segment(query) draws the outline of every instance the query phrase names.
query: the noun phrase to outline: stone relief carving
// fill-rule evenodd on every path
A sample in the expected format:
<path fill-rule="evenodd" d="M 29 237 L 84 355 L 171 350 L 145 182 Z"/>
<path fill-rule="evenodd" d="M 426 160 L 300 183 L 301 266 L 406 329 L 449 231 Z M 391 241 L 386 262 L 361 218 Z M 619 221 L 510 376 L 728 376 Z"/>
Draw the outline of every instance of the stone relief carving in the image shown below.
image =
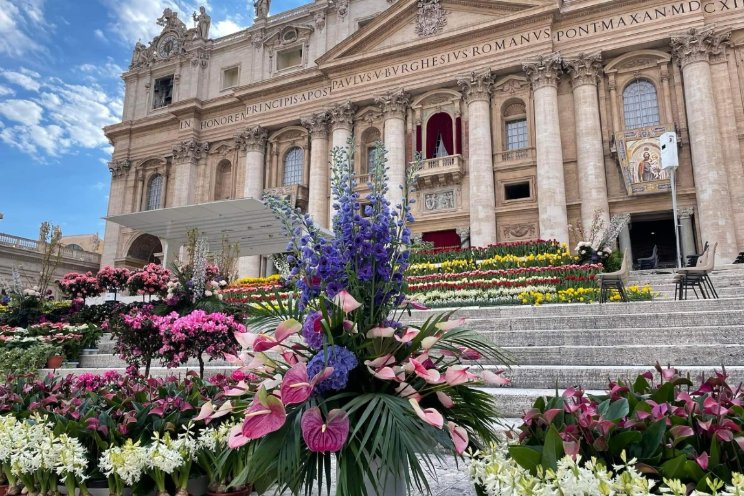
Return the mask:
<path fill-rule="evenodd" d="M 584 85 L 596 85 L 599 77 L 603 70 L 601 53 L 598 52 L 593 54 L 586 54 L 582 53 L 575 57 L 565 59 L 564 64 L 572 79 L 572 83 L 573 87 Z"/>
<path fill-rule="evenodd" d="M 260 126 L 256 126 L 247 128 L 240 133 L 235 138 L 235 145 L 242 151 L 253 151 L 264 152 L 266 143 L 268 136 L 268 131 L 264 128 Z"/>
<path fill-rule="evenodd" d="M 411 94 L 402 89 L 398 89 L 389 92 L 381 96 L 375 97 L 375 101 L 384 115 L 404 118 L 407 110 L 411 102 Z"/>
<path fill-rule="evenodd" d="M 437 34 L 442 31 L 447 22 L 446 16 L 447 12 L 443 9 L 439 0 L 420 0 L 417 5 L 418 9 L 416 17 L 415 26 L 416 34 L 422 37 L 431 36 Z"/>
<path fill-rule="evenodd" d="M 352 128 L 356 111 L 356 106 L 349 101 L 335 105 L 331 108 L 329 112 L 331 125 L 335 128 L 341 128 L 350 129 Z"/>
<path fill-rule="evenodd" d="M 504 238 L 509 239 L 519 239 L 535 237 L 537 233 L 537 226 L 533 223 L 521 223 L 519 224 L 506 225 L 502 226 L 502 233 Z"/>
<path fill-rule="evenodd" d="M 339 17 L 342 19 L 348 14 L 349 8 L 349 0 L 332 0 L 331 5 L 335 6 Z"/>
<path fill-rule="evenodd" d="M 493 77 L 489 68 L 487 70 L 479 72 L 472 72 L 469 77 L 459 79 L 457 83 L 467 102 L 482 100 L 489 101 L 491 92 L 493 85 Z"/>
<path fill-rule="evenodd" d="M 201 66 L 202 70 L 208 66 L 210 55 L 208 51 L 201 48 L 199 48 L 190 54 L 191 64 L 196 67 L 197 66 Z"/>
<path fill-rule="evenodd" d="M 316 28 L 320 31 L 321 31 L 325 28 L 326 20 L 326 13 L 323 11 L 319 11 L 314 14 L 314 21 Z"/>
<path fill-rule="evenodd" d="M 500 92 L 504 94 L 514 94 L 520 91 L 530 84 L 526 81 L 515 78 L 509 78 L 509 79 L 499 84 L 494 84 L 494 91 Z"/>
<path fill-rule="evenodd" d="M 693 27 L 683 34 L 672 36 L 671 42 L 673 54 L 676 56 L 682 68 L 692 63 L 700 61 L 709 61 L 711 56 L 721 56 L 725 51 L 726 46 L 730 43 L 731 31 L 729 30 L 719 32 L 713 27 L 699 29 Z"/>
<path fill-rule="evenodd" d="M 523 64 L 523 69 L 531 83 L 534 91 L 546 86 L 557 86 L 562 70 L 562 58 L 560 53 L 555 52 L 547 55 L 542 55 L 535 60 Z"/>
<path fill-rule="evenodd" d="M 617 65 L 617 69 L 628 69 L 632 68 L 645 66 L 650 65 L 654 65 L 658 63 L 659 59 L 655 57 L 636 57 Z"/>
<path fill-rule="evenodd" d="M 198 142 L 194 137 L 192 139 L 183 141 L 173 146 L 172 151 L 174 160 L 181 161 L 191 160 L 196 161 L 200 160 L 209 150 L 209 143 L 206 142 L 202 143 Z"/>
<path fill-rule="evenodd" d="M 425 193 L 424 198 L 424 207 L 426 211 L 451 210 L 456 208 L 455 201 L 455 195 L 454 190 L 448 190 L 444 191 L 440 191 L 429 193 Z"/>
<path fill-rule="evenodd" d="M 169 8 L 165 8 L 161 17 L 157 19 L 156 23 L 163 28 L 160 34 L 156 37 L 146 46 L 139 41 L 135 44 L 129 69 L 137 69 L 150 66 L 156 62 L 168 60 L 174 57 L 185 53 L 187 45 L 195 38 L 199 37 L 198 28 L 190 29 L 178 18 L 178 14 Z M 208 34 L 209 26 L 201 25 L 206 28 Z"/>
<path fill-rule="evenodd" d="M 127 159 L 122 159 L 109 162 L 109 169 L 111 173 L 114 178 L 123 176 L 128 172 L 131 166 L 131 161 Z"/>

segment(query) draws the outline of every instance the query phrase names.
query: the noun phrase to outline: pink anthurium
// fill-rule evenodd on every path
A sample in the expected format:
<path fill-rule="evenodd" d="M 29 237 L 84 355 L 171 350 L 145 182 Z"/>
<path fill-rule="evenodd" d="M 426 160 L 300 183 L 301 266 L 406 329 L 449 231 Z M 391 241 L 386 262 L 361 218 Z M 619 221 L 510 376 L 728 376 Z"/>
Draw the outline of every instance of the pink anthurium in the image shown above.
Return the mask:
<path fill-rule="evenodd" d="M 235 332 L 234 336 L 237 342 L 245 349 L 251 349 L 256 338 L 257 334 L 250 332 Z"/>
<path fill-rule="evenodd" d="M 441 336 L 429 336 L 422 339 L 421 344 L 422 348 L 426 351 L 430 349 L 439 341 L 440 337 Z"/>
<path fill-rule="evenodd" d="M 463 453 L 467 447 L 469 442 L 468 432 L 462 427 L 450 421 L 447 425 L 448 430 L 452 440 L 455 448 L 455 452 L 459 455 Z"/>
<path fill-rule="evenodd" d="M 463 384 L 477 378 L 475 374 L 470 373 L 467 366 L 456 365 L 448 368 L 445 372 L 445 381 L 451 386 L 455 386 Z"/>
<path fill-rule="evenodd" d="M 387 354 L 372 360 L 368 360 L 364 362 L 365 365 L 372 368 L 379 368 L 391 365 L 395 363 L 395 357 L 391 354 Z"/>
<path fill-rule="evenodd" d="M 319 382 L 325 379 L 332 374 L 333 368 L 326 368 L 311 380 L 308 379 L 307 366 L 305 363 L 301 362 L 293 366 L 284 376 L 281 386 L 281 400 L 286 405 L 302 403 L 308 399 L 312 393 L 314 386 Z"/>
<path fill-rule="evenodd" d="M 684 425 L 676 425 L 669 429 L 670 433 L 676 441 L 683 438 L 689 437 L 694 435 L 694 431 L 691 427 Z"/>
<path fill-rule="evenodd" d="M 410 343 L 420 332 L 420 330 L 415 328 L 409 327 L 401 337 L 399 337 L 396 335 L 394 336 L 396 340 L 402 343 Z"/>
<path fill-rule="evenodd" d="M 289 319 L 282 322 L 278 325 L 274 335 L 277 341 L 280 343 L 287 339 L 291 335 L 299 333 L 302 329 L 302 324 L 294 319 Z"/>
<path fill-rule="evenodd" d="M 296 365 L 299 361 L 298 357 L 297 356 L 294 352 L 290 351 L 283 351 L 282 356 L 288 365 Z"/>
<path fill-rule="evenodd" d="M 360 303 L 349 293 L 345 290 L 341 290 L 333 299 L 333 303 L 337 306 L 341 308 L 345 314 L 351 313 L 353 311 L 361 307 L 361 303 Z"/>
<path fill-rule="evenodd" d="M 240 447 L 248 443 L 251 440 L 242 434 L 242 425 L 237 425 L 231 429 L 228 436 L 228 441 L 227 443 L 230 448 L 235 449 Z"/>
<path fill-rule="evenodd" d="M 208 422 L 212 414 L 215 410 L 213 405 L 211 401 L 208 401 L 202 406 L 198 415 L 192 419 L 195 421 L 204 420 Z"/>
<path fill-rule="evenodd" d="M 275 396 L 268 394 L 265 388 L 262 387 L 254 398 L 253 402 L 246 412 L 242 427 L 242 435 L 250 440 L 262 438 L 268 434 L 281 428 L 284 424 L 286 420 L 286 412 L 281 400 Z"/>
<path fill-rule="evenodd" d="M 240 381 L 234 386 L 228 389 L 224 392 L 225 396 L 241 396 L 245 394 L 249 389 L 249 387 L 245 381 Z"/>
<path fill-rule="evenodd" d="M 324 423 L 322 413 L 318 407 L 314 407 L 307 410 L 303 415 L 301 419 L 301 426 L 303 438 L 309 450 L 313 452 L 336 452 L 340 451 L 348 438 L 349 430 L 349 419 L 347 414 L 344 410 L 336 409 L 329 411 L 326 421 Z"/>
<path fill-rule="evenodd" d="M 368 367 L 368 369 L 373 376 L 379 379 L 384 380 L 398 380 L 397 376 L 394 370 L 390 367 L 383 367 L 379 369 L 374 370 Z"/>
<path fill-rule="evenodd" d="M 435 325 L 437 328 L 445 332 L 463 326 L 465 322 L 465 318 L 458 318 L 460 319 L 449 320 L 441 322 Z"/>
<path fill-rule="evenodd" d="M 409 401 L 414 411 L 418 417 L 428 424 L 438 429 L 442 429 L 444 424 L 444 417 L 436 409 L 430 408 L 422 409 L 415 398 L 411 398 Z"/>
<path fill-rule="evenodd" d="M 580 444 L 575 441 L 567 441 L 563 440 L 563 446 L 565 453 L 573 459 L 576 460 L 580 450 Z"/>
<path fill-rule="evenodd" d="M 401 304 L 400 306 L 404 308 L 406 307 L 410 307 L 411 309 L 418 310 L 428 310 L 427 306 L 419 302 L 413 300 L 405 299 Z"/>
<path fill-rule="evenodd" d="M 253 351 L 257 353 L 264 352 L 272 349 L 280 344 L 274 337 L 264 334 L 260 334 L 254 339 L 253 344 Z"/>
<path fill-rule="evenodd" d="M 214 419 L 222 417 L 232 413 L 233 409 L 232 401 L 228 400 L 219 408 L 212 414 L 211 419 Z"/>
<path fill-rule="evenodd" d="M 415 374 L 423 379 L 430 384 L 437 384 L 441 383 L 441 375 L 439 371 L 434 368 L 428 369 L 418 360 L 410 357 L 409 362 L 413 367 L 413 370 Z"/>
<path fill-rule="evenodd" d="M 454 402 L 450 396 L 443 392 L 439 391 L 436 394 L 436 395 L 438 399 L 443 406 L 448 409 L 454 407 Z"/>
<path fill-rule="evenodd" d="M 404 398 L 411 398 L 417 400 L 417 401 L 421 399 L 421 396 L 415 388 L 409 384 L 405 382 L 401 382 L 401 384 L 394 390 L 398 395 Z"/>
<path fill-rule="evenodd" d="M 394 328 L 390 327 L 374 327 L 367 332 L 366 336 L 371 339 L 376 338 L 388 338 L 393 337 L 395 332 Z"/>
<path fill-rule="evenodd" d="M 708 469 L 708 465 L 709 459 L 707 452 L 703 452 L 702 454 L 695 458 L 695 459 L 698 464 L 703 470 L 707 470 Z"/>
<path fill-rule="evenodd" d="M 481 377 L 484 383 L 488 385 L 495 386 L 504 386 L 510 384 L 510 379 L 504 376 L 504 370 L 498 370 L 494 371 L 490 370 L 482 370 Z"/>

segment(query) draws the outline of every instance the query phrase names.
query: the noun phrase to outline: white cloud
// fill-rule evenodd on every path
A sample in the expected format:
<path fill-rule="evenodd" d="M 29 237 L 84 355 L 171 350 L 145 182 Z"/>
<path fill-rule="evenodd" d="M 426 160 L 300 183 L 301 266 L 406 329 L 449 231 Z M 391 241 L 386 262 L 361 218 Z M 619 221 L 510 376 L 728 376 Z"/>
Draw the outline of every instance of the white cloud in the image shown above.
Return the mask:
<path fill-rule="evenodd" d="M 97 191 L 103 191 L 108 185 L 100 181 L 97 182 L 91 186 L 91 189 L 93 189 Z"/>
<path fill-rule="evenodd" d="M 48 27 L 44 17 L 44 0 L 23 0 L 21 9 L 11 0 L 0 0 L 0 54 L 20 58 L 31 52 L 37 52 L 44 51 L 44 47 L 38 42 L 39 36 L 44 34 Z"/>
<path fill-rule="evenodd" d="M 242 26 L 236 22 L 232 19 L 229 18 L 218 22 L 211 27 L 210 32 L 210 38 L 218 38 L 232 34 L 247 28 L 246 26 Z"/>
<path fill-rule="evenodd" d="M 42 84 L 37 79 L 41 77 L 38 73 L 22 68 L 20 72 L 14 71 L 0 71 L 0 75 L 15 85 L 21 88 L 29 91 L 38 92 Z"/>
<path fill-rule="evenodd" d="M 111 98 L 96 84 L 71 84 L 55 77 L 45 79 L 31 71 L 21 69 L 17 74 L 25 76 L 33 81 L 38 95 L 27 100 L 10 100 L 0 103 L 0 115 L 6 118 L 5 127 L 0 128 L 0 140 L 37 158 L 42 154 L 52 156 L 75 152 L 77 148 L 108 150 L 110 145 L 101 128 L 119 121 L 121 105 L 121 94 L 116 98 Z"/>
<path fill-rule="evenodd" d="M 192 25 L 191 14 L 198 10 L 199 5 L 203 5 L 209 10 L 208 2 L 197 0 L 102 0 L 109 10 L 109 15 L 112 20 L 107 29 L 116 33 L 119 38 L 133 47 L 136 41 L 148 42 L 161 32 L 162 28 L 156 24 L 156 20 L 161 16 L 165 8 L 170 8 L 179 14 L 179 18 L 190 28 Z"/>
<path fill-rule="evenodd" d="M 94 35 L 99 39 L 103 41 L 108 41 L 105 35 L 101 29 L 95 29 L 94 31 Z"/>
<path fill-rule="evenodd" d="M 12 96 L 16 93 L 15 92 L 14 90 L 6 86 L 0 84 L 0 97 L 8 96 Z"/>
<path fill-rule="evenodd" d="M 119 79 L 121 75 L 125 70 L 124 68 L 115 63 L 111 57 L 108 57 L 105 63 L 92 64 L 88 63 L 77 66 L 77 69 L 86 74 L 86 79 L 89 81 L 94 82 L 98 79 Z"/>
<path fill-rule="evenodd" d="M 8 119 L 28 126 L 37 125 L 42 121 L 43 108 L 34 102 L 29 100 L 15 99 L 11 99 L 0 102 L 0 114 Z"/>

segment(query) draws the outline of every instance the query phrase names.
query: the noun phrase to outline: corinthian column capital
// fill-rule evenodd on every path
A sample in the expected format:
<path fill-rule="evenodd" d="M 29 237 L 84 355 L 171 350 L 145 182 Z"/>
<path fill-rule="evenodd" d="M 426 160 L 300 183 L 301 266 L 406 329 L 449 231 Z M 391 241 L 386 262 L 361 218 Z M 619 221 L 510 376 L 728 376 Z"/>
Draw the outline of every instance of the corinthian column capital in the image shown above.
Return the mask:
<path fill-rule="evenodd" d="M 237 147 L 242 151 L 253 151 L 264 152 L 266 143 L 268 136 L 268 131 L 259 125 L 260 126 L 251 127 L 247 128 L 235 136 L 235 142 Z"/>
<path fill-rule="evenodd" d="M 584 85 L 589 85 L 596 86 L 599 77 L 603 70 L 601 53 L 598 52 L 594 54 L 586 54 L 582 53 L 575 57 L 564 59 L 564 65 L 571 77 L 572 84 L 574 88 Z"/>
<path fill-rule="evenodd" d="M 724 51 L 729 42 L 731 34 L 730 30 L 720 32 L 716 32 L 714 27 L 702 28 L 704 29 L 692 28 L 683 34 L 672 36 L 671 40 L 672 50 L 683 69 L 690 64 L 698 62 L 709 62 L 711 57 L 720 56 Z"/>
<path fill-rule="evenodd" d="M 349 101 L 334 105 L 329 111 L 332 128 L 337 129 L 346 129 L 351 130 L 353 126 L 354 118 L 356 110 L 356 106 Z"/>
<path fill-rule="evenodd" d="M 469 77 L 460 78 L 457 82 L 468 104 L 477 101 L 490 101 L 490 96 L 493 85 L 493 77 L 490 69 L 480 72 L 472 72 Z"/>
<path fill-rule="evenodd" d="M 384 95 L 375 97 L 375 101 L 384 115 L 385 119 L 394 118 L 404 119 L 408 108 L 411 102 L 411 97 L 409 93 L 402 89 L 399 89 L 388 92 Z"/>
<path fill-rule="evenodd" d="M 301 124 L 309 130 L 312 138 L 327 138 L 328 132 L 328 125 L 330 121 L 330 113 L 327 111 L 323 111 L 301 119 Z"/>
<path fill-rule="evenodd" d="M 191 138 L 191 139 L 180 142 L 176 144 L 172 147 L 173 160 L 181 162 L 190 161 L 196 162 L 201 159 L 204 154 L 209 150 L 209 143 L 206 142 L 202 143 L 198 142 L 195 138 Z"/>
<path fill-rule="evenodd" d="M 111 161 L 108 165 L 111 173 L 114 178 L 120 177 L 126 174 L 129 170 L 131 166 L 131 161 L 127 159 L 121 159 L 119 160 Z"/>
<path fill-rule="evenodd" d="M 523 63 L 523 69 L 531 83 L 534 91 L 547 86 L 557 87 L 562 70 L 562 58 L 560 53 L 555 52 L 550 54 L 541 56 L 536 60 Z"/>

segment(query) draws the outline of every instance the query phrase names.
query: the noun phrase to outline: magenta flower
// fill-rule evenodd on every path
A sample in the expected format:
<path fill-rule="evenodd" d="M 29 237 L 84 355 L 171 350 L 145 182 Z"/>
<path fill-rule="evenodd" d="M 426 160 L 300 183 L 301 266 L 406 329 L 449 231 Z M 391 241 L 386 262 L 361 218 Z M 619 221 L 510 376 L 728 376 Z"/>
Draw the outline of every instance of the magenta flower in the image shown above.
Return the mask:
<path fill-rule="evenodd" d="M 302 403 L 308 399 L 312 393 L 314 388 L 317 383 L 328 378 L 333 372 L 333 367 L 326 367 L 322 372 L 314 376 L 312 380 L 308 379 L 307 364 L 301 362 L 294 365 L 284 376 L 281 386 L 281 400 L 286 405 Z"/>
<path fill-rule="evenodd" d="M 321 411 L 318 407 L 312 407 L 303 414 L 301 421 L 301 427 L 304 440 L 310 451 L 315 452 L 337 452 L 341 450 L 348 437 L 350 425 L 348 415 L 343 410 L 337 409 L 331 410 L 328 414 L 327 419 L 324 423 Z"/>
<path fill-rule="evenodd" d="M 272 432 L 276 431 L 284 425 L 286 418 L 285 408 L 280 399 L 273 395 L 269 395 L 263 386 L 254 399 L 252 404 L 246 412 L 241 431 L 242 437 L 236 436 L 238 442 L 243 442 L 239 446 L 249 441 L 261 438 Z"/>

